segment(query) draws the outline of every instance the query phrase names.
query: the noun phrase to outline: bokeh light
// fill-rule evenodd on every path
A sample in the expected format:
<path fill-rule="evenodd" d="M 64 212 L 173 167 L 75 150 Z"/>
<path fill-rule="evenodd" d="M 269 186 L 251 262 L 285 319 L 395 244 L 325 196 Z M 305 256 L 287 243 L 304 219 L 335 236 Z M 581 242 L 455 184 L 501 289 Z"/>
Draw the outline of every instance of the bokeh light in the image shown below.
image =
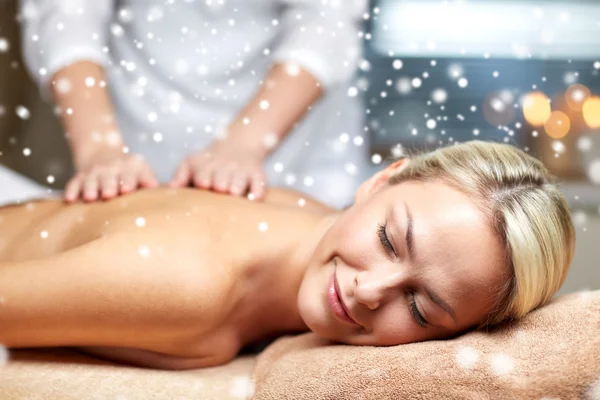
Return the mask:
<path fill-rule="evenodd" d="M 548 121 L 551 115 L 551 108 L 548 97 L 543 93 L 539 91 L 535 91 L 525 95 L 523 99 L 523 112 L 525 120 L 530 124 L 534 126 L 542 126 Z"/>
<path fill-rule="evenodd" d="M 564 137 L 569 131 L 571 125 L 569 117 L 565 113 L 561 111 L 553 111 L 548 119 L 544 125 L 547 134 L 551 137 L 556 139 Z"/>
<path fill-rule="evenodd" d="M 584 103 L 591 95 L 590 90 L 585 86 L 581 84 L 574 84 L 569 87 L 565 92 L 565 100 L 568 106 L 574 111 L 581 111 L 582 107 Z"/>
<path fill-rule="evenodd" d="M 485 98 L 482 105 L 482 109 L 485 120 L 492 125 L 496 126 L 501 125 L 509 125 L 516 117 L 516 112 L 513 106 L 514 96 L 509 90 L 501 90 L 501 91 L 490 93 Z"/>
<path fill-rule="evenodd" d="M 582 107 L 583 117 L 587 125 L 591 128 L 600 128 L 600 97 L 590 97 L 584 102 Z"/>

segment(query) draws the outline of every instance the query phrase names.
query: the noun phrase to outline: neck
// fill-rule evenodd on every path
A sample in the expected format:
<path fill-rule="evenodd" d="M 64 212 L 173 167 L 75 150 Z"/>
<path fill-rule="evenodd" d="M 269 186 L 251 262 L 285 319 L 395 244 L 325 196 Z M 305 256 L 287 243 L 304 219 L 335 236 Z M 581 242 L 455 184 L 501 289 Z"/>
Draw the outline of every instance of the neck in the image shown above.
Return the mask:
<path fill-rule="evenodd" d="M 309 330 L 300 316 L 297 304 L 297 296 L 305 271 L 318 244 L 326 232 L 339 216 L 339 212 L 316 216 L 304 215 L 301 221 L 289 221 L 277 228 L 273 227 L 271 239 L 262 241 L 260 245 L 253 248 L 250 260 L 239 281 L 241 290 L 238 302 L 231 320 L 243 346 L 264 339 L 287 333 L 301 333 Z M 295 229 L 289 229 L 292 222 Z"/>

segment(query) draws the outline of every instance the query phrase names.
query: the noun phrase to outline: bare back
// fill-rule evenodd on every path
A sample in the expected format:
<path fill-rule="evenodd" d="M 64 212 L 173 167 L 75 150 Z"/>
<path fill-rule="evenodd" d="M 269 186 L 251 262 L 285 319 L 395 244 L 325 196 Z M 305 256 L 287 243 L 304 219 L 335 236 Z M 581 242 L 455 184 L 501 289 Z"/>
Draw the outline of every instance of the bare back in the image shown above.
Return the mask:
<path fill-rule="evenodd" d="M 142 191 L 104 203 L 65 205 L 59 200 L 0 208 L 0 270 L 7 282 L 25 280 L 23 271 L 29 269 L 28 285 L 48 285 L 47 293 L 32 292 L 20 301 L 19 307 L 38 310 L 45 315 L 54 312 L 49 307 L 44 314 L 44 306 L 52 295 L 56 310 L 69 309 L 70 319 L 63 318 L 59 327 L 44 326 L 42 319 L 38 328 L 16 334 L 12 347 L 71 346 L 94 348 L 129 348 L 180 356 L 212 357 L 205 365 L 217 364 L 235 355 L 242 344 L 223 329 L 227 317 L 235 305 L 236 283 L 250 260 L 252 249 L 287 232 L 301 230 L 307 222 L 333 210 L 290 190 L 271 189 L 264 203 L 193 189 L 161 189 Z M 102 316 L 111 315 L 110 330 Z M 74 304 L 73 298 L 82 298 L 81 304 Z M 9 295 L 4 307 L 12 305 Z M 111 293 L 110 298 L 102 293 Z"/>

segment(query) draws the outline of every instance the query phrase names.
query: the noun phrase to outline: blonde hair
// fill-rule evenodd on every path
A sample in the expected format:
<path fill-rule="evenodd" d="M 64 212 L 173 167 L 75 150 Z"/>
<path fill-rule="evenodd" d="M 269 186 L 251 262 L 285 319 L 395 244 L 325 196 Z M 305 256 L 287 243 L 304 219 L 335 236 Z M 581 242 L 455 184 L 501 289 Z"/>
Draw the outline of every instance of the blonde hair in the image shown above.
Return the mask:
<path fill-rule="evenodd" d="M 389 179 L 390 185 L 409 180 L 439 180 L 470 196 L 488 217 L 493 228 L 505 248 L 505 256 L 510 268 L 510 278 L 498 288 L 496 305 L 477 327 L 484 328 L 506 321 L 519 319 L 530 311 L 547 303 L 564 282 L 574 253 L 575 234 L 569 209 L 565 199 L 556 186 L 555 180 L 540 161 L 513 146 L 491 142 L 471 141 L 412 157 L 406 167 Z"/>

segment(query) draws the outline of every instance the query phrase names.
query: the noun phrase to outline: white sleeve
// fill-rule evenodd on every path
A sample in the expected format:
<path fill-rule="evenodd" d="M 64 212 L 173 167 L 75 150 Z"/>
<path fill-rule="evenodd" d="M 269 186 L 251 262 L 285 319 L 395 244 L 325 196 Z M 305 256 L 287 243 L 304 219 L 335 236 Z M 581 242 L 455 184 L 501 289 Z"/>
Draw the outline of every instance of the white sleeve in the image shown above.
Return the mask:
<path fill-rule="evenodd" d="M 88 60 L 96 62 L 102 65 L 106 65 L 107 57 L 103 50 L 106 43 L 106 37 L 113 12 L 114 0 L 20 0 L 20 15 L 22 26 L 22 45 L 24 61 L 31 75 L 38 84 L 45 98 L 49 95 L 49 81 L 56 72 L 68 65 L 80 60 Z"/>
<path fill-rule="evenodd" d="M 361 55 L 361 39 L 359 35 L 362 22 L 362 15 L 367 9 L 368 0 L 280 0 L 284 8 L 284 12 L 279 22 L 283 33 L 279 46 L 274 53 L 274 61 L 293 63 L 297 64 L 311 73 L 326 89 L 331 86 L 347 80 L 354 74 L 358 60 Z"/>

